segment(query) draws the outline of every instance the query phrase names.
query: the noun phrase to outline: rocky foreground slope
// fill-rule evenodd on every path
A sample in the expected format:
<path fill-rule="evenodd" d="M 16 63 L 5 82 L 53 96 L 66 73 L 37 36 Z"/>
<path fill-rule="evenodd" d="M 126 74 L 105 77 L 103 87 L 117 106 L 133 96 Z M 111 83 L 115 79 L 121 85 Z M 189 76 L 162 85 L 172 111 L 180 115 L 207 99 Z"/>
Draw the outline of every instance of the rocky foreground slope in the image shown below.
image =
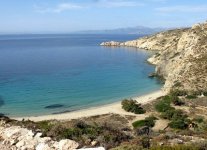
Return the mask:
<path fill-rule="evenodd" d="M 164 32 L 158 33 L 158 34 L 146 37 L 131 41 L 123 42 L 123 43 L 111 41 L 112 42 L 105 42 L 100 45 L 105 46 L 123 46 L 141 48 L 139 49 L 154 50 L 158 52 L 148 60 L 151 63 L 156 65 L 156 74 L 163 77 L 165 80 L 164 90 L 168 91 L 172 89 L 178 89 L 183 91 L 192 92 L 197 92 L 201 93 L 207 91 L 207 22 L 202 24 L 197 24 L 190 28 L 172 30 Z"/>
<path fill-rule="evenodd" d="M 3 137 L 3 141 L 4 142 L 0 143 L 0 149 L 3 150 L 15 149 L 24 150 L 28 149 L 32 150 L 36 149 L 37 150 L 57 150 L 55 149 L 64 150 L 73 150 L 75 149 L 80 145 L 74 141 L 66 139 L 58 142 L 57 141 L 53 141 L 50 137 L 46 137 L 42 138 L 41 135 L 43 134 L 39 133 L 35 134 L 31 131 L 25 128 L 23 128 L 16 126 L 12 126 L 10 127 L 5 127 L 7 128 L 0 127 L 0 134 L 2 139 Z"/>
<path fill-rule="evenodd" d="M 68 139 L 64 139 L 59 141 L 55 141 L 50 137 L 42 137 L 43 134 L 40 132 L 35 132 L 26 128 L 21 127 L 7 124 L 0 118 L 0 150 L 75 150 L 79 148 L 79 144 L 76 142 L 72 140 Z M 91 148 L 91 150 L 104 150 L 104 148 L 100 147 L 98 148 Z M 87 148 L 80 149 L 78 150 L 87 150 Z"/>

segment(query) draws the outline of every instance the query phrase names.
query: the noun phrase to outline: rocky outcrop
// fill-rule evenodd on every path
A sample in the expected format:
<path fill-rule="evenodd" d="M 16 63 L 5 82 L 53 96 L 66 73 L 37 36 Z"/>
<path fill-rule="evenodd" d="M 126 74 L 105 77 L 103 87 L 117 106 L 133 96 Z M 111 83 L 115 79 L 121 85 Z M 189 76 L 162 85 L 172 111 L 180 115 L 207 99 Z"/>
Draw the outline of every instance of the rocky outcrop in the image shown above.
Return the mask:
<path fill-rule="evenodd" d="M 156 65 L 156 73 L 159 75 L 164 77 L 166 81 L 165 80 L 164 90 L 168 91 L 171 89 L 175 89 L 184 90 L 190 92 L 190 91 L 203 92 L 207 91 L 207 22 L 202 24 L 197 24 L 190 28 L 172 30 L 164 32 L 158 33 L 158 34 L 146 37 L 131 41 L 121 43 L 117 42 L 112 42 L 102 43 L 102 45 L 109 46 L 114 45 L 121 46 L 136 47 L 141 49 L 152 50 L 158 51 L 155 55 L 148 59 L 149 62 Z"/>
<path fill-rule="evenodd" d="M 55 141 L 53 140 L 49 137 L 42 137 L 42 133 L 39 132 L 37 133 L 32 132 L 32 131 L 25 128 L 23 128 L 19 126 L 8 126 L 8 124 L 5 124 L 0 121 L 0 150 L 74 150 L 78 148 L 79 146 L 79 144 L 73 140 L 65 139 L 59 141 Z M 104 148 L 96 148 L 93 150 L 104 150 Z"/>
<path fill-rule="evenodd" d="M 122 43 L 119 42 L 112 41 L 108 42 L 104 42 L 99 45 L 103 46 L 122 46 L 120 44 Z"/>
<path fill-rule="evenodd" d="M 10 127 L 0 127 L 0 138 L 1 136 L 0 145 L 0 149 L 3 150 L 15 149 L 22 150 L 66 150 L 73 150 L 77 148 L 78 148 L 79 144 L 74 141 L 68 139 L 62 140 L 58 142 L 57 141 L 53 141 L 50 137 L 41 137 L 42 135 L 42 133 L 33 133 L 32 131 L 25 128 L 22 128 L 18 126 L 12 126 Z"/>

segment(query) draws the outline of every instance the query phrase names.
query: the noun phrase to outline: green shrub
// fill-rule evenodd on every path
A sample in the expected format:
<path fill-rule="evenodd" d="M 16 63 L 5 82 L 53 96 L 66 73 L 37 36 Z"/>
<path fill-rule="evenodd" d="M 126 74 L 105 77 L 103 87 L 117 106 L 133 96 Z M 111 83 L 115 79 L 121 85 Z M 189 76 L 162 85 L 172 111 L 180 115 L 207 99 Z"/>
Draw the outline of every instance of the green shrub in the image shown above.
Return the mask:
<path fill-rule="evenodd" d="M 51 130 L 51 129 L 54 125 L 50 123 L 52 122 L 49 121 L 42 121 L 37 123 L 39 128 L 44 132 L 47 132 Z"/>
<path fill-rule="evenodd" d="M 195 123 L 200 123 L 204 122 L 204 117 L 202 116 L 197 116 L 191 121 L 197 122 Z"/>
<path fill-rule="evenodd" d="M 180 118 L 178 119 L 173 119 L 169 124 L 168 123 L 169 127 L 176 129 L 184 129 L 188 128 L 190 121 L 189 119 L 184 118 Z"/>
<path fill-rule="evenodd" d="M 171 100 L 170 96 L 165 96 L 161 99 L 163 100 L 161 100 L 155 104 L 155 109 L 159 112 L 164 112 L 170 109 L 171 109 L 170 102 L 171 104 Z"/>
<path fill-rule="evenodd" d="M 184 118 L 184 119 L 188 117 L 188 116 L 184 114 L 182 110 L 176 110 L 176 109 L 172 107 L 172 108 L 162 113 L 161 116 L 163 119 L 173 120 L 173 119 L 177 120 L 175 119 L 180 119 Z"/>
<path fill-rule="evenodd" d="M 70 129 L 66 129 L 61 132 L 61 136 L 62 138 L 73 139 L 79 137 L 83 134 L 81 130 L 82 129 L 76 128 L 68 128 Z"/>
<path fill-rule="evenodd" d="M 170 95 L 173 96 L 183 96 L 187 95 L 187 92 L 186 91 L 178 90 L 172 90 L 171 92 L 170 90 Z"/>
<path fill-rule="evenodd" d="M 154 127 L 155 123 L 155 120 L 157 120 L 157 118 L 153 116 L 149 116 L 151 117 L 147 117 L 143 120 L 139 120 L 132 123 L 133 127 L 135 128 L 144 127 L 142 126 Z"/>
<path fill-rule="evenodd" d="M 187 95 L 186 98 L 189 99 L 196 99 L 198 97 L 195 95 Z"/>
<path fill-rule="evenodd" d="M 128 100 L 126 99 L 122 101 L 122 107 L 125 111 L 130 112 L 137 114 L 144 114 L 146 112 L 141 106 L 141 104 L 138 104 L 136 100 Z"/>
<path fill-rule="evenodd" d="M 162 112 L 160 117 L 164 119 L 166 119 L 171 120 L 174 114 L 175 110 L 172 106 L 171 108 L 167 110 L 164 112 Z"/>
<path fill-rule="evenodd" d="M 143 137 L 142 136 L 141 143 L 143 148 L 149 149 L 150 147 L 150 138 L 147 136 Z"/>
<path fill-rule="evenodd" d="M 188 116 L 184 114 L 182 110 L 177 110 L 172 107 L 172 108 L 164 112 L 162 112 L 161 117 L 165 119 L 171 120 L 170 124 L 169 122 L 169 127 L 177 129 L 186 129 L 190 123 L 190 120 L 186 118 L 188 118 Z"/>
<path fill-rule="evenodd" d="M 170 104 L 172 99 L 172 96 L 171 95 L 167 95 L 162 98 L 165 102 Z"/>
<path fill-rule="evenodd" d="M 187 120 L 188 116 L 185 114 L 184 114 L 182 110 L 170 109 L 172 110 L 169 110 L 165 112 L 163 112 L 161 116 L 165 119 L 171 120 L 170 124 L 169 122 L 169 127 L 176 129 L 184 129 L 188 128 L 188 127 L 191 122 L 188 118 Z"/>
<path fill-rule="evenodd" d="M 170 121 L 169 126 L 172 128 L 179 129 L 183 129 L 187 128 L 190 123 L 190 120 L 189 120 L 187 115 L 184 114 L 182 110 L 177 110 L 173 107 L 171 107 L 171 102 L 172 102 L 177 105 L 181 105 L 182 103 L 177 95 L 179 94 L 176 92 L 174 93 L 169 94 L 171 95 L 165 96 L 161 99 L 163 100 L 161 100 L 155 104 L 155 109 L 159 112 L 161 112 L 161 117 L 165 119 L 171 120 L 171 123 Z"/>
<path fill-rule="evenodd" d="M 172 99 L 172 103 L 176 106 L 180 106 L 185 104 L 182 100 L 178 99 L 180 98 L 176 96 L 177 97 L 173 97 Z"/>
<path fill-rule="evenodd" d="M 173 113 L 172 119 L 178 120 L 176 119 L 183 119 L 181 118 L 186 119 L 188 117 L 185 113 L 184 115 L 184 112 L 181 110 L 174 110 L 174 115 Z"/>

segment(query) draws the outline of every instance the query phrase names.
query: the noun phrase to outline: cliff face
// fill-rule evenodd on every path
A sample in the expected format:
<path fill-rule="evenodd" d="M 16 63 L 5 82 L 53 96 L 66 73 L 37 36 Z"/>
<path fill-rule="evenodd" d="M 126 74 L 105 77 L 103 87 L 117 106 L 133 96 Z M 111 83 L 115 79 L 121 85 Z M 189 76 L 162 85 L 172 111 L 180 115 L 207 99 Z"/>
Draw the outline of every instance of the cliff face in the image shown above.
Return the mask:
<path fill-rule="evenodd" d="M 123 43 L 113 42 L 109 42 L 103 43 L 100 45 L 111 46 L 126 46 L 135 47 L 148 50 L 156 50 L 159 52 L 148 60 L 148 61 L 156 65 L 156 73 L 164 77 L 166 80 L 164 87 L 164 90 L 176 89 L 188 91 L 207 91 L 207 22 L 202 24 L 195 24 L 192 28 L 171 30 L 166 32 L 162 32 L 155 35 L 150 36 L 131 41 L 128 41 Z"/>

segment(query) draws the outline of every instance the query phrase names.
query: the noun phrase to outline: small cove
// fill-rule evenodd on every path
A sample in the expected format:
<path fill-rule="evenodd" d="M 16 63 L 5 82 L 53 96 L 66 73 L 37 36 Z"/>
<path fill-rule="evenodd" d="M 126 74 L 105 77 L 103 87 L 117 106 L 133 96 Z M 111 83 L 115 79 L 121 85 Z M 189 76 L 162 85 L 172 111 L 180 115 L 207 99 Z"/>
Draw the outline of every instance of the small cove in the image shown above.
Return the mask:
<path fill-rule="evenodd" d="M 151 52 L 132 48 L 116 47 L 118 48 L 102 47 L 98 45 L 102 42 L 111 40 L 122 41 L 137 39 L 141 35 L 25 35 L 11 36 L 0 36 L 0 57 L 1 61 L 0 66 L 0 113 L 13 117 L 45 115 L 61 112 L 65 112 L 107 104 L 113 103 L 122 99 L 142 95 L 160 89 L 162 85 L 155 79 L 148 78 L 148 74 L 154 71 L 154 66 L 147 64 L 146 59 L 153 53 Z"/>

